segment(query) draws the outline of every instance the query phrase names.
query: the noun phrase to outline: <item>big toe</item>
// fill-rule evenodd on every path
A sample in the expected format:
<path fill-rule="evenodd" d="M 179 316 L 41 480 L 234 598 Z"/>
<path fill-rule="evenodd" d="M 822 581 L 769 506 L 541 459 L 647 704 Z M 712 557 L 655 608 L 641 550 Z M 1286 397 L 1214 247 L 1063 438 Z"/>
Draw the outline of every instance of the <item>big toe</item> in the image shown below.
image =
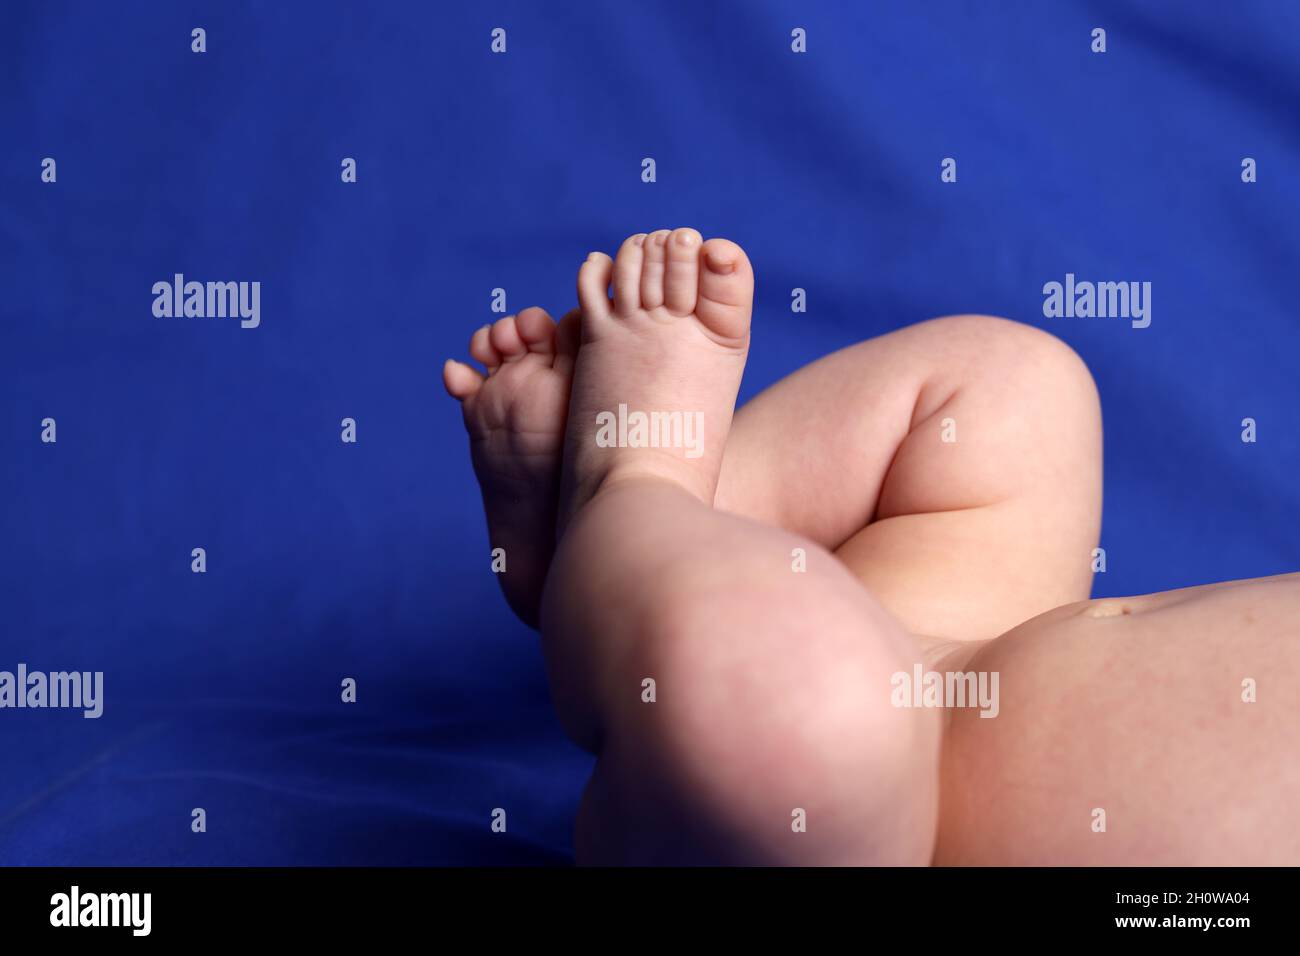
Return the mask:
<path fill-rule="evenodd" d="M 735 243 L 725 239 L 717 238 L 706 241 L 701 248 L 698 293 L 695 305 L 695 313 L 703 325 L 717 335 L 732 339 L 743 339 L 748 333 L 752 308 L 754 281 L 752 267 L 743 249 Z"/>

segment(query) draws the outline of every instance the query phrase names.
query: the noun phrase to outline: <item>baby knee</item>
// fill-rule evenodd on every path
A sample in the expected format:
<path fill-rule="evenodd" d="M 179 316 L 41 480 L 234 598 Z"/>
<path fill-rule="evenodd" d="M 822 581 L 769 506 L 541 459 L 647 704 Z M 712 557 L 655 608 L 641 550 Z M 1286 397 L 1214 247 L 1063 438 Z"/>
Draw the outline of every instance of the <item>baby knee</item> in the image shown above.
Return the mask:
<path fill-rule="evenodd" d="M 1097 390 L 1089 369 L 1072 347 L 1052 333 L 1033 325 L 990 315 L 970 314 L 945 317 L 935 321 L 943 336 L 959 344 L 962 351 L 978 358 L 976 373 L 995 381 L 1025 381 L 1031 379 L 1036 386 L 1036 394 L 1042 396 L 1044 390 L 1087 411 L 1097 405 Z"/>

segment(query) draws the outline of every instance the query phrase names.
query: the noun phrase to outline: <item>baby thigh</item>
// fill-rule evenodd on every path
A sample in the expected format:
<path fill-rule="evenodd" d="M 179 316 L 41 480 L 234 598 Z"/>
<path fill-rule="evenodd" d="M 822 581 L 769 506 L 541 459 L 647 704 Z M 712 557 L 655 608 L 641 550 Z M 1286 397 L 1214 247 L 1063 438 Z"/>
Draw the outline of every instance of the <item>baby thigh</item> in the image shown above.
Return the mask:
<path fill-rule="evenodd" d="M 830 549 L 912 633 L 964 640 L 989 639 L 1050 608 L 1088 597 L 1100 516 L 1100 415 L 1095 388 L 1084 364 L 1060 340 L 1030 326 L 982 315 L 938 318 L 854 345 L 804 367 L 756 397 L 737 413 L 723 461 L 717 506 L 809 537 Z"/>

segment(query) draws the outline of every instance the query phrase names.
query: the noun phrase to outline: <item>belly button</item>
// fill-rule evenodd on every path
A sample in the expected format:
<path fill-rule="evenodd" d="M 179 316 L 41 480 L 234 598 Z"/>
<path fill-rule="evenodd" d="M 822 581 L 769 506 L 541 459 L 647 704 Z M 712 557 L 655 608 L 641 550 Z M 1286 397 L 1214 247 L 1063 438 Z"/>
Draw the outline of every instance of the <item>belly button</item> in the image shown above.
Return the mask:
<path fill-rule="evenodd" d="M 1092 602 L 1083 610 L 1082 615 L 1094 618 L 1100 618 L 1117 616 L 1130 615 L 1132 610 L 1128 603 L 1121 601 L 1113 601 L 1104 600 L 1096 602 Z"/>

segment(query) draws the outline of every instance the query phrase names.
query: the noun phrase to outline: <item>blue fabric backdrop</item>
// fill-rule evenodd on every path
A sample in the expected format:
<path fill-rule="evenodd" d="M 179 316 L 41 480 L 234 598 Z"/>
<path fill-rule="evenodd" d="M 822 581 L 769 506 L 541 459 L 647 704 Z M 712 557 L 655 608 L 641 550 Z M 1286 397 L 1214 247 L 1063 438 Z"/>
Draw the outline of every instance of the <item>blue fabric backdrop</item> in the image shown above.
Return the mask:
<path fill-rule="evenodd" d="M 511 307 L 570 308 L 577 264 L 632 232 L 687 224 L 743 243 L 760 277 L 754 343 L 742 398 L 832 349 L 935 315 L 966 311 L 999 313 L 1050 329 L 1081 352 L 1099 381 L 1106 421 L 1105 572 L 1095 593 L 1126 594 L 1300 569 L 1296 291 L 1300 250 L 1300 17 L 1289 3 L 661 3 L 30 3 L 0 6 L 0 589 L 0 668 L 105 671 L 105 715 L 94 721 L 68 711 L 0 710 L 0 864 L 534 863 L 571 860 L 570 823 L 590 759 L 565 740 L 550 712 L 537 640 L 512 618 L 498 594 L 458 412 L 437 381 L 442 358 L 459 355 L 501 286 Z M 1120 319 L 1044 319 L 1042 285 L 1065 276 L 1153 282 L 1151 327 L 1139 331 Z M 180 272 L 193 279 L 261 281 L 261 325 L 153 317 L 151 285 Z M 339 702 L 343 676 L 359 681 L 357 704 Z M 340 443 L 341 418 L 357 419 L 358 444 Z M 341 158 L 357 158 L 358 183 L 340 182 Z M 190 573 L 191 548 L 207 549 L 207 574 Z M 190 833 L 192 807 L 207 809 L 208 833 Z M 791 288 L 807 289 L 808 312 L 791 313 Z M 207 53 L 191 53 L 191 28 L 207 29 Z M 940 182 L 942 158 L 958 160 L 958 182 Z M 1243 417 L 1258 421 L 1258 443 L 1239 440 Z M 487 827 L 495 807 L 508 810 L 506 835 Z M 507 53 L 490 52 L 492 28 L 507 29 Z M 1090 52 L 1092 28 L 1107 29 L 1107 53 Z M 791 52 L 792 28 L 807 29 L 807 54 Z M 1242 158 L 1258 161 L 1258 183 L 1241 182 Z M 44 417 L 57 420 L 57 444 L 39 440 Z M 57 183 L 41 182 L 42 158 L 57 159 Z M 642 158 L 656 158 L 657 183 L 641 182 Z"/>

